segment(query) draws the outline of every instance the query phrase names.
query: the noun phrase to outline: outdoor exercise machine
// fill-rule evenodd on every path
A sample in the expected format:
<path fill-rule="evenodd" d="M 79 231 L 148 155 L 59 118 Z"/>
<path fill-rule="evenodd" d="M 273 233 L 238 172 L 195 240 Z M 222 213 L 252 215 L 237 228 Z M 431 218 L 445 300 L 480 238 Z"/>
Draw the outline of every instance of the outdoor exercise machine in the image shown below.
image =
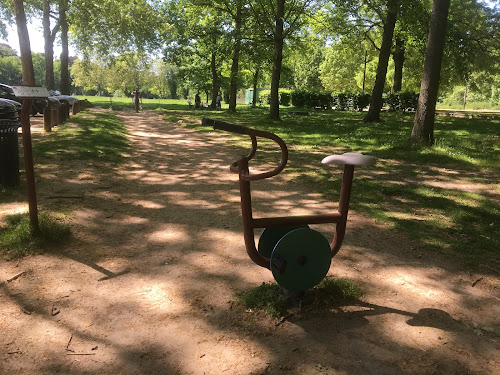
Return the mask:
<path fill-rule="evenodd" d="M 211 119 L 203 118 L 202 125 L 213 126 L 214 130 L 221 130 L 250 136 L 252 144 L 249 154 L 241 157 L 230 166 L 230 170 L 239 174 L 239 181 L 244 239 L 248 255 L 257 265 L 270 269 L 277 283 L 285 289 L 290 291 L 297 292 L 305 291 L 319 284 L 327 274 L 330 267 L 332 258 L 338 253 L 344 239 L 354 171 L 354 166 L 367 166 L 375 163 L 375 157 L 356 153 L 349 153 L 327 156 L 322 161 L 322 165 L 337 164 L 344 165 L 338 212 L 325 214 L 301 216 L 253 218 L 250 182 L 277 176 L 285 167 L 288 160 L 288 150 L 284 141 L 275 134 Z M 281 150 L 281 160 L 278 166 L 271 171 L 253 174 L 249 172 L 249 162 L 257 152 L 257 137 L 269 139 L 277 143 Z M 331 244 L 321 233 L 309 228 L 309 224 L 325 224 L 332 223 L 336 224 L 334 237 Z M 255 242 L 254 229 L 265 228 L 261 233 L 257 248 Z"/>

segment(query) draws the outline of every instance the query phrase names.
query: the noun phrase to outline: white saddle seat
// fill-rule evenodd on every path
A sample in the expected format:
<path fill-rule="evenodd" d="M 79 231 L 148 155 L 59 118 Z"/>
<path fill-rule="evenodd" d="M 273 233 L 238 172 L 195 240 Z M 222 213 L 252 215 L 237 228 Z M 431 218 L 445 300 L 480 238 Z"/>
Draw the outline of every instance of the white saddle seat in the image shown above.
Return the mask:
<path fill-rule="evenodd" d="M 321 163 L 324 165 L 333 164 L 347 165 L 366 166 L 372 165 L 376 163 L 376 158 L 372 156 L 368 155 L 364 155 L 360 153 L 345 153 L 338 155 L 331 155 L 324 158 Z"/>

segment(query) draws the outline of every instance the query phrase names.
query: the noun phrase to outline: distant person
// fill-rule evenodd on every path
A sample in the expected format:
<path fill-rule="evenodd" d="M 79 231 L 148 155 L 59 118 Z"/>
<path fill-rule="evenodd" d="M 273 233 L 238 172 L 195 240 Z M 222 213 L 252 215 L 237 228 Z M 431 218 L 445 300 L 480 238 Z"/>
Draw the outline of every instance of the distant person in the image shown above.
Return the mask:
<path fill-rule="evenodd" d="M 132 93 L 134 105 L 136 112 L 139 112 L 140 104 L 140 99 L 142 103 L 141 94 L 138 88 L 132 92 Z"/>
<path fill-rule="evenodd" d="M 218 93 L 217 97 L 216 98 L 216 103 L 217 109 L 221 109 L 221 102 L 222 100 L 221 93 Z"/>
<path fill-rule="evenodd" d="M 200 94 L 198 91 L 197 94 L 195 96 L 195 109 L 200 109 L 201 107 L 201 101 Z"/>

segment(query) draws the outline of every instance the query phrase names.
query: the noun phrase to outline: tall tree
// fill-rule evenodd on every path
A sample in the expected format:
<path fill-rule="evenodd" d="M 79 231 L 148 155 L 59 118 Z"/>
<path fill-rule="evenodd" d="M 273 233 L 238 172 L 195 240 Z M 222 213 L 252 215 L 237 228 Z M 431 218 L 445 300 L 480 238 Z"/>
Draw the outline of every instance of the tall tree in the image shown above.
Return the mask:
<path fill-rule="evenodd" d="M 279 88 L 282 69 L 284 41 L 299 29 L 302 23 L 312 11 L 312 6 L 319 7 L 322 1 L 304 0 L 296 0 L 292 1 L 278 0 L 255 0 L 250 3 L 254 18 L 263 34 L 272 44 L 274 49 L 273 56 L 273 65 L 271 81 L 270 104 L 270 109 L 269 118 L 273 120 L 280 120 L 279 109 Z"/>
<path fill-rule="evenodd" d="M 394 67 L 394 82 L 392 88 L 393 92 L 397 92 L 401 91 L 402 87 L 403 73 L 403 67 L 405 59 L 405 42 L 399 34 L 395 39 L 395 43 L 394 48 L 392 55 L 393 55 Z"/>
<path fill-rule="evenodd" d="M 66 95 L 70 95 L 69 70 L 69 56 L 68 35 L 69 27 L 67 18 L 67 14 L 69 2 L 69 0 L 59 0 L 59 22 L 61 30 L 61 46 L 62 48 L 60 57 L 61 63 L 61 69 L 60 73 L 61 75 L 60 90 L 62 94 Z"/>
<path fill-rule="evenodd" d="M 72 0 L 68 15 L 68 22 L 71 26 L 73 44 L 77 50 L 87 55 L 95 53 L 108 57 L 128 51 L 149 51 L 154 52 L 159 49 L 159 33 L 168 27 L 161 17 L 162 13 L 159 2 L 146 0 L 131 1 L 127 0 Z"/>
<path fill-rule="evenodd" d="M 21 115 L 21 122 L 23 137 L 24 158 L 26 175 L 28 192 L 28 198 L 31 230 L 34 235 L 40 235 L 40 229 L 38 219 L 38 213 L 34 172 L 31 137 L 30 122 L 30 116 L 32 99 L 24 99 Z M 20 47 L 20 51 L 23 71 L 23 85 L 35 86 L 35 79 L 29 37 L 26 22 L 26 17 L 23 0 L 13 0 L 14 9 L 17 28 Z"/>
<path fill-rule="evenodd" d="M 382 44 L 381 44 L 375 82 L 372 92 L 369 110 L 363 121 L 365 122 L 376 122 L 380 121 L 380 114 L 383 103 L 383 93 L 386 79 L 387 69 L 391 51 L 393 35 L 400 4 L 400 0 L 387 0 L 385 16 L 380 13 L 384 26 L 383 31 Z"/>
<path fill-rule="evenodd" d="M 207 101 L 211 103 L 212 108 L 216 108 L 216 98 L 222 84 L 221 69 L 223 64 L 229 56 L 232 47 L 228 24 L 228 17 L 215 7 L 209 7 L 188 1 L 179 1 L 178 3 L 170 2 L 169 21 L 174 27 L 166 42 L 165 57 L 167 61 L 179 67 L 179 75 L 184 81 L 186 85 L 199 91 L 204 91 L 207 95 Z"/>
<path fill-rule="evenodd" d="M 433 3 L 427 44 L 427 48 L 421 85 L 419 98 L 411 136 L 411 142 L 420 144 L 429 145 L 434 145 L 434 125 L 436 104 L 438 93 L 442 60 L 446 37 L 446 30 L 450 0 L 434 0 Z"/>
<path fill-rule="evenodd" d="M 51 10 L 51 4 L 50 0 L 42 0 L 42 21 L 44 40 L 45 64 L 45 77 L 46 87 L 51 90 L 55 90 L 54 67 L 54 53 L 53 46 L 55 39 L 57 33 L 59 29 L 59 23 L 57 19 L 56 23 L 52 29 L 50 20 L 52 15 Z"/>

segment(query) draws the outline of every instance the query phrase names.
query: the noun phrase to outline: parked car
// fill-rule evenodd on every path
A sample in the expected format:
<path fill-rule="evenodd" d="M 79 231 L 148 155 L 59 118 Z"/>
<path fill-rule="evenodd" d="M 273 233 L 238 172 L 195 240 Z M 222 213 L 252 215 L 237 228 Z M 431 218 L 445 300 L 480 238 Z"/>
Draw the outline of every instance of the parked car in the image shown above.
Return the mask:
<path fill-rule="evenodd" d="M 13 102 L 12 100 L 4 99 L 0 99 L 0 119 L 3 120 L 14 120 L 18 119 L 19 115 L 18 111 L 15 104 L 11 103 Z"/>
<path fill-rule="evenodd" d="M 1 101 L 9 103 L 15 106 L 15 107 L 17 111 L 19 116 L 21 115 L 22 105 L 22 104 L 17 101 L 8 99 L 3 99 L 2 97 Z"/>
<path fill-rule="evenodd" d="M 72 107 L 74 103 L 75 102 L 79 100 L 75 97 L 67 95 L 63 95 L 58 92 L 59 91 L 52 90 L 48 90 L 50 95 L 60 101 L 65 101 L 69 103 L 70 107 Z"/>
<path fill-rule="evenodd" d="M 3 84 L 0 84 L 0 99 L 7 99 L 15 101 L 22 104 L 22 99 L 17 98 L 15 95 L 13 90 L 11 86 Z M 46 105 L 46 101 L 44 100 L 34 100 L 32 106 L 31 113 L 32 117 L 38 113 L 43 113 L 43 110 Z"/>

